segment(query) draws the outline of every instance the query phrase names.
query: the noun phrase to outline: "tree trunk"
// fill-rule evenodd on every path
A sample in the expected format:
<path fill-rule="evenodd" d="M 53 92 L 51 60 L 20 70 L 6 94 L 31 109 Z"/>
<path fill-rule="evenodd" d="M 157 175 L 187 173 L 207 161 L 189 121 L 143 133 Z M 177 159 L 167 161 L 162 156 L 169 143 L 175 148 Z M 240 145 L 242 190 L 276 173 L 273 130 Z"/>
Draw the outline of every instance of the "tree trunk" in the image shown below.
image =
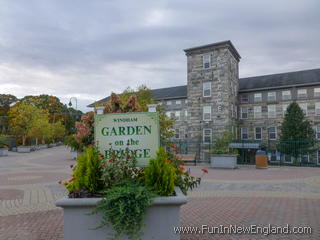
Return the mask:
<path fill-rule="evenodd" d="M 22 135 L 22 145 L 25 146 L 26 138 L 25 134 L 23 137 Z"/>

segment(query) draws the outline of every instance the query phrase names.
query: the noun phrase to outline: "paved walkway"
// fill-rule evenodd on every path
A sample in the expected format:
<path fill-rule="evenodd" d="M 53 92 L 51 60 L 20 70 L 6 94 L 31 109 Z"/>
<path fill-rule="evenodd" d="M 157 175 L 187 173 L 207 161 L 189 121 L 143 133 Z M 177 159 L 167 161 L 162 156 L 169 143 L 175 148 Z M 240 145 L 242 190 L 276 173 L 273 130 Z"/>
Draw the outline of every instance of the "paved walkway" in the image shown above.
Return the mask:
<path fill-rule="evenodd" d="M 270 224 L 274 226 L 284 226 L 288 224 L 292 227 L 312 227 L 312 234 L 304 235 L 273 235 L 267 236 L 261 235 L 234 234 L 216 235 L 208 233 L 200 234 L 182 234 L 181 240 L 194 239 L 320 239 L 320 168 L 290 167 L 274 167 L 264 170 L 258 170 L 250 166 L 243 166 L 235 170 L 219 170 L 201 166 L 194 167 L 190 166 L 191 172 L 195 175 L 202 175 L 201 168 L 207 168 L 210 172 L 204 176 L 200 187 L 189 193 L 188 198 L 188 203 L 182 207 L 182 226 L 191 227 L 200 227 L 206 225 L 210 227 L 234 225 L 246 227 L 253 225 L 266 226 Z M 57 184 L 57 180 L 70 179 L 70 165 L 75 163 L 70 154 L 63 146 L 25 154 L 12 153 L 7 157 L 0 157 L 0 240 L 50 240 L 63 239 L 63 211 L 55 206 L 54 202 L 65 194 L 63 187 Z"/>

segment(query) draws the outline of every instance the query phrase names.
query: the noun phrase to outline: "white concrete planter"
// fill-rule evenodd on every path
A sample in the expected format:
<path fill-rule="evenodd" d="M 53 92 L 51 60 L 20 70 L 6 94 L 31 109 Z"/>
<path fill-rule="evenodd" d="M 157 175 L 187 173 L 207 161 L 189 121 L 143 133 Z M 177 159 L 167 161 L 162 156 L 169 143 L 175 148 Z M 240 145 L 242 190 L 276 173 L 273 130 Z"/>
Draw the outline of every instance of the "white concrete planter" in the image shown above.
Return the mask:
<path fill-rule="evenodd" d="M 232 169 L 237 168 L 237 155 L 233 154 L 213 154 L 215 155 L 211 155 L 210 164 L 211 162 L 211 167 L 216 168 L 230 168 Z"/>
<path fill-rule="evenodd" d="M 18 146 L 17 148 L 17 152 L 20 153 L 30 153 L 31 151 L 31 147 L 29 146 Z"/>
<path fill-rule="evenodd" d="M 56 202 L 56 206 L 62 207 L 64 210 L 64 240 L 86 240 L 90 239 L 99 240 L 103 240 L 108 239 L 107 236 L 114 233 L 111 226 L 109 226 L 96 230 L 92 230 L 100 224 L 102 215 L 85 215 L 85 213 L 91 212 L 101 198 L 82 198 L 75 199 L 64 197 Z M 188 202 L 186 198 L 183 194 L 180 189 L 176 188 L 176 196 L 164 197 L 157 197 L 153 199 L 153 203 L 147 210 L 144 220 L 145 227 L 143 230 L 142 240 L 180 240 L 180 235 L 174 233 L 173 228 L 180 226 L 180 206 Z M 127 237 L 123 237 L 122 240 L 127 239 Z"/>
<path fill-rule="evenodd" d="M 58 145 L 56 143 L 53 143 L 49 144 L 50 149 L 52 147 L 56 147 Z"/>
<path fill-rule="evenodd" d="M 8 148 L 0 148 L 0 157 L 3 156 L 7 156 L 8 154 Z"/>
<path fill-rule="evenodd" d="M 39 150 L 40 149 L 44 149 L 48 148 L 48 145 L 46 144 L 42 144 L 38 145 Z"/>

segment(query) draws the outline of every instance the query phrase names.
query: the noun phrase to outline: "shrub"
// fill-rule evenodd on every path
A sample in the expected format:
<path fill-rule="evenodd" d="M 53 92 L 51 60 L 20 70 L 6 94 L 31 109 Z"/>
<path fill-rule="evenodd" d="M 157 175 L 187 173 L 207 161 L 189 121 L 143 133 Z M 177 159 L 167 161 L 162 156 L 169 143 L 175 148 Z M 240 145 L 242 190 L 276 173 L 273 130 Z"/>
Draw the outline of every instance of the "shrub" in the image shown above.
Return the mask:
<path fill-rule="evenodd" d="M 152 198 L 154 194 L 151 189 L 138 182 L 131 179 L 125 179 L 115 184 L 112 188 L 105 191 L 103 199 L 97 203 L 97 207 L 88 215 L 102 213 L 103 217 L 101 224 L 96 228 L 101 228 L 111 223 L 116 233 L 113 239 L 119 239 L 121 235 L 127 235 L 130 240 L 136 239 L 140 239 L 141 230 L 143 218 L 146 212 L 146 208 L 152 204 Z"/>
<path fill-rule="evenodd" d="M 69 147 L 73 150 L 75 151 L 80 150 L 80 144 L 75 140 L 74 135 L 69 135 L 67 136 L 66 136 L 64 141 L 65 145 Z"/>
<path fill-rule="evenodd" d="M 229 131 L 225 131 L 222 135 L 222 136 L 216 138 L 214 142 L 214 149 L 213 154 L 238 154 L 238 153 L 237 149 L 233 149 L 229 148 L 229 145 L 234 138 L 234 135 Z"/>
<path fill-rule="evenodd" d="M 152 187 L 159 195 L 163 196 L 167 196 L 172 195 L 174 191 L 175 181 L 177 177 L 175 168 L 173 166 L 168 160 L 168 154 L 166 153 L 164 148 L 160 148 L 157 153 L 157 157 L 154 159 L 150 159 L 149 166 L 144 169 L 144 180 L 146 185 Z"/>
<path fill-rule="evenodd" d="M 8 139 L 6 135 L 0 135 L 0 148 L 7 148 L 8 144 Z"/>
<path fill-rule="evenodd" d="M 98 152 L 92 147 L 88 147 L 90 148 L 86 148 L 84 154 L 81 154 L 77 159 L 77 165 L 74 170 L 72 175 L 72 179 L 65 183 L 67 190 L 71 193 L 77 190 L 87 190 L 91 193 L 97 193 L 102 190 L 102 186 L 100 166 L 100 157 Z"/>

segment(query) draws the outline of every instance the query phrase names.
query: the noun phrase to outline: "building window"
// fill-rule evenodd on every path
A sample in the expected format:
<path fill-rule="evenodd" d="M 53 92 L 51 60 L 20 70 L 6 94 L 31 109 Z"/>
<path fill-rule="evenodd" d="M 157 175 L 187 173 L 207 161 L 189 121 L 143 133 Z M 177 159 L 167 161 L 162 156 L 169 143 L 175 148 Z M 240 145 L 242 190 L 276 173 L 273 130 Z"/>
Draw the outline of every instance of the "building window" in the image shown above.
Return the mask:
<path fill-rule="evenodd" d="M 314 88 L 314 97 L 320 97 L 320 88 Z"/>
<path fill-rule="evenodd" d="M 291 91 L 289 90 L 285 90 L 287 91 L 282 91 L 282 100 L 290 100 L 291 98 Z"/>
<path fill-rule="evenodd" d="M 211 82 L 204 82 L 203 85 L 203 97 L 210 97 L 211 95 Z"/>
<path fill-rule="evenodd" d="M 276 92 L 268 92 L 268 101 L 276 101 Z"/>
<path fill-rule="evenodd" d="M 166 111 L 166 115 L 169 119 L 171 117 L 171 113 L 168 111 L 167 113 Z"/>
<path fill-rule="evenodd" d="M 317 125 L 316 128 L 316 137 L 319 141 L 320 139 L 320 125 Z"/>
<path fill-rule="evenodd" d="M 297 94 L 298 98 L 306 98 L 307 96 L 307 89 L 298 89 Z"/>
<path fill-rule="evenodd" d="M 181 105 L 181 100 L 176 100 L 176 105 Z"/>
<path fill-rule="evenodd" d="M 180 134 L 179 129 L 175 129 L 174 132 L 174 136 L 177 140 L 178 139 L 180 138 Z"/>
<path fill-rule="evenodd" d="M 208 129 L 207 128 L 203 129 L 203 142 L 206 143 L 211 143 L 212 139 L 212 129 Z"/>
<path fill-rule="evenodd" d="M 290 104 L 282 104 L 283 117 L 285 117 L 285 114 L 289 105 Z"/>
<path fill-rule="evenodd" d="M 248 128 L 241 128 L 241 139 L 245 139 L 243 140 L 248 139 Z"/>
<path fill-rule="evenodd" d="M 185 118 L 189 117 L 188 116 L 188 111 L 186 110 L 185 109 L 184 114 Z"/>
<path fill-rule="evenodd" d="M 167 101 L 166 104 L 168 105 L 172 105 L 172 102 L 171 101 Z"/>
<path fill-rule="evenodd" d="M 247 119 L 248 117 L 248 108 L 246 107 L 241 107 L 241 119 Z"/>
<path fill-rule="evenodd" d="M 189 103 L 188 102 L 188 100 L 185 100 L 185 104 Z"/>
<path fill-rule="evenodd" d="M 308 112 L 307 111 L 307 103 L 299 103 L 300 108 L 302 109 L 305 116 L 307 116 Z"/>
<path fill-rule="evenodd" d="M 257 140 L 261 140 L 262 138 L 262 128 L 260 127 L 255 127 L 255 139 Z"/>
<path fill-rule="evenodd" d="M 203 106 L 203 120 L 206 121 L 210 121 L 211 119 L 211 106 Z"/>
<path fill-rule="evenodd" d="M 211 66 L 211 56 L 209 55 L 204 55 L 203 58 L 203 68 L 206 69 L 210 68 Z"/>
<path fill-rule="evenodd" d="M 276 105 L 268 105 L 268 118 L 276 118 Z"/>
<path fill-rule="evenodd" d="M 262 109 L 261 106 L 254 106 L 254 118 L 261 118 L 262 114 L 261 109 Z"/>
<path fill-rule="evenodd" d="M 262 93 L 255 93 L 254 96 L 254 102 L 261 102 L 262 100 Z"/>
<path fill-rule="evenodd" d="M 248 103 L 249 102 L 249 98 L 248 95 L 240 95 L 240 102 L 243 103 Z"/>
<path fill-rule="evenodd" d="M 316 102 L 315 105 L 315 114 L 316 116 L 320 116 L 320 102 Z"/>
<path fill-rule="evenodd" d="M 275 140 L 277 138 L 276 127 L 270 127 L 269 126 L 268 131 L 269 140 Z"/>
<path fill-rule="evenodd" d="M 180 111 L 176 111 L 175 114 L 175 118 L 178 120 L 180 120 Z"/>

